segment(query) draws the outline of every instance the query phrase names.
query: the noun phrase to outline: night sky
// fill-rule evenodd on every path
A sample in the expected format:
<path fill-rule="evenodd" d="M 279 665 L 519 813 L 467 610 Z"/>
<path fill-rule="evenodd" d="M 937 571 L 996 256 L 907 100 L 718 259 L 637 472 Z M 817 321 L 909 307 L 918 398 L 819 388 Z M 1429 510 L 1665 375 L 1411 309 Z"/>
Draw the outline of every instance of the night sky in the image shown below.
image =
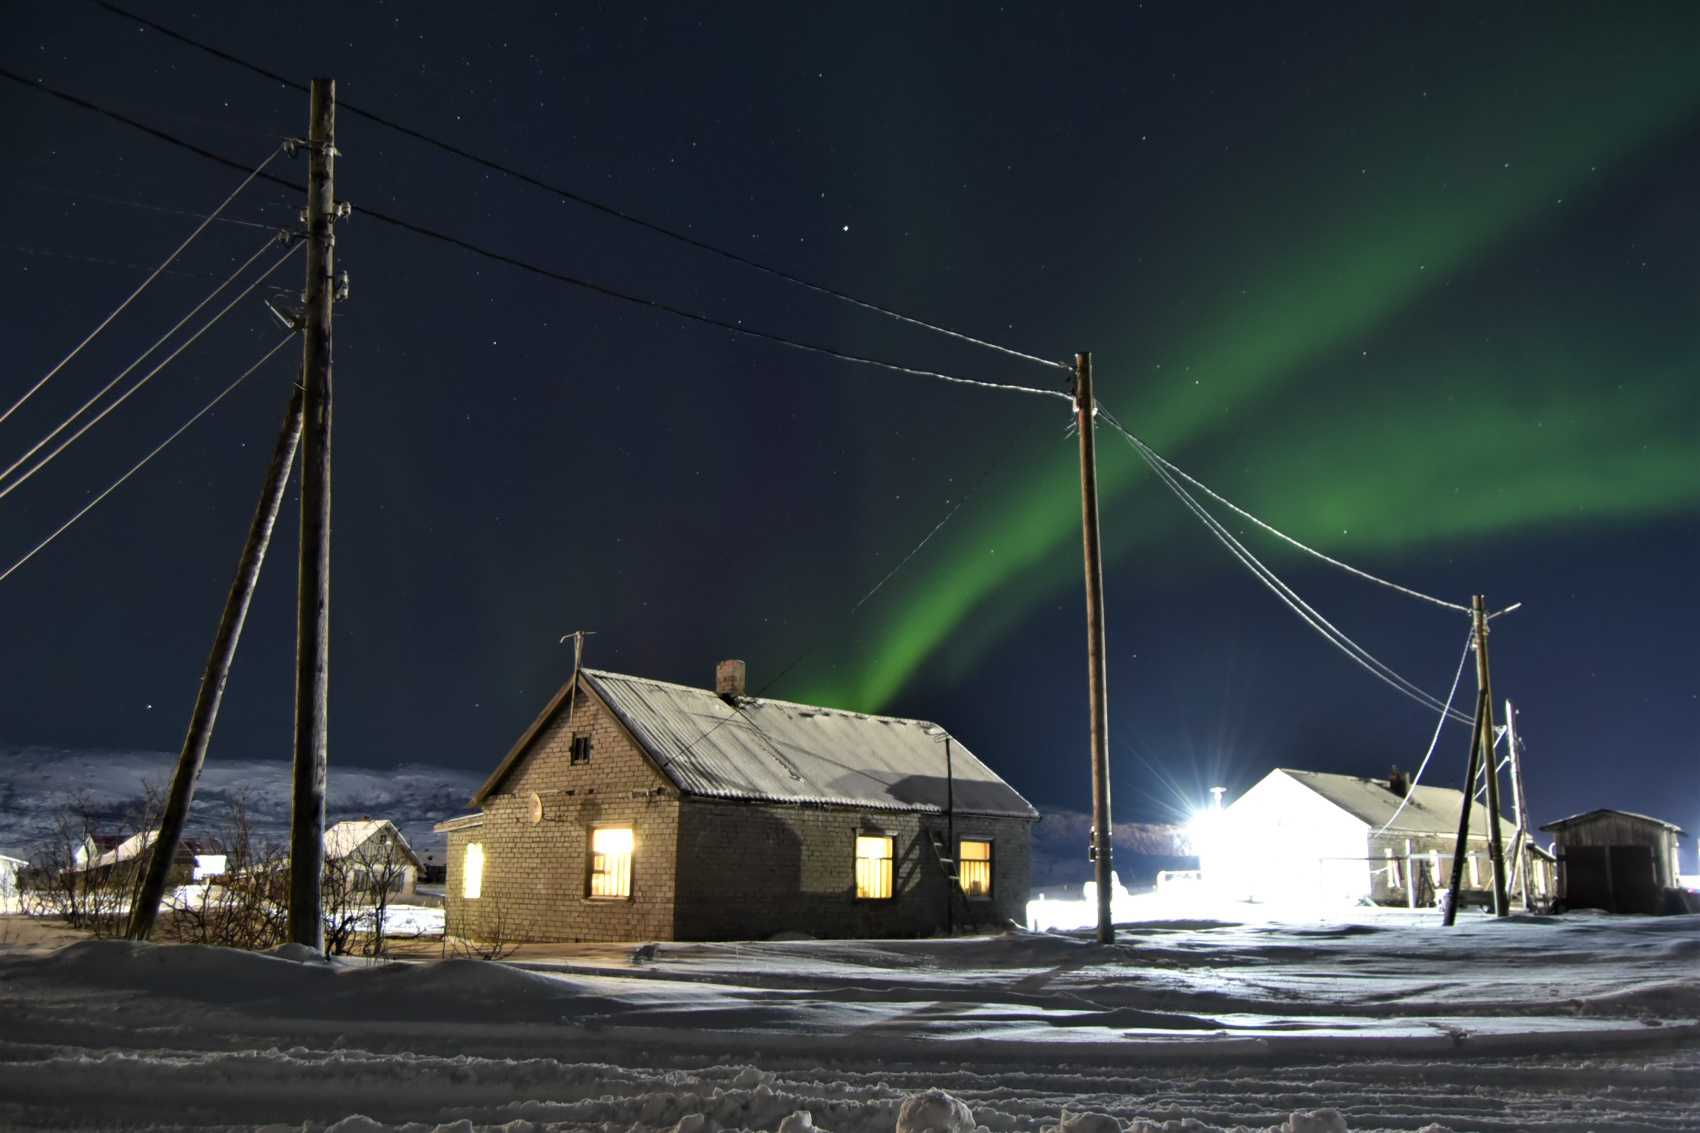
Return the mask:
<path fill-rule="evenodd" d="M 836 289 L 1049 359 L 1093 351 L 1101 401 L 1132 431 L 1235 503 L 1334 556 L 1451 601 L 1523 606 L 1493 624 L 1494 692 L 1517 701 L 1537 819 L 1609 805 L 1700 828 L 1700 69 L 1695 5 L 1214 5 L 761 7 L 346 4 L 303 8 L 135 2 L 140 13 L 299 81 L 333 75 L 342 99 L 599 201 Z M 564 201 L 345 112 L 338 121 L 338 194 L 356 209 L 337 236 L 352 295 L 337 308 L 331 718 L 333 765 L 492 767 L 572 668 L 565 632 L 590 629 L 587 664 L 705 686 L 719 658 L 742 657 L 764 695 L 940 720 L 1041 807 L 1084 808 L 1090 801 L 1077 456 L 1064 401 L 943 384 L 747 339 L 552 282 L 360 216 L 363 205 L 580 277 L 781 336 L 984 380 L 1058 388 L 1067 375 L 888 320 Z M 1276 765 L 1373 775 L 1421 761 L 1435 718 L 1335 652 L 1264 590 L 1106 431 L 1101 431 L 1116 819 L 1173 820 L 1217 783 L 1239 792 Z M 181 738 L 299 355 L 294 343 L 84 519 L 0 585 L 0 746 L 175 750 Z M 0 410 L 50 369 L 194 227 L 241 175 L 16 83 L 0 83 Z M 87 3 L 5 6 L 0 63 L 252 166 L 307 123 L 307 97 Z M 282 338 L 261 289 L 0 507 L 2 571 Z M 0 430 L 1 468 L 90 396 L 295 214 L 288 189 L 255 185 L 151 288 Z M 1327 618 L 1406 677 L 1444 698 L 1464 644 L 1468 619 L 1346 576 L 1236 522 L 1253 548 Z M 296 513 L 287 511 L 268 561 L 209 758 L 286 758 L 291 747 Z M 1460 784 L 1467 729 L 1449 725 L 1425 782 Z M 306 158 L 277 157 L 270 171 L 304 183 Z M 948 514 L 950 520 L 873 597 L 863 600 Z M 268 282 L 299 289 L 299 255 Z"/>

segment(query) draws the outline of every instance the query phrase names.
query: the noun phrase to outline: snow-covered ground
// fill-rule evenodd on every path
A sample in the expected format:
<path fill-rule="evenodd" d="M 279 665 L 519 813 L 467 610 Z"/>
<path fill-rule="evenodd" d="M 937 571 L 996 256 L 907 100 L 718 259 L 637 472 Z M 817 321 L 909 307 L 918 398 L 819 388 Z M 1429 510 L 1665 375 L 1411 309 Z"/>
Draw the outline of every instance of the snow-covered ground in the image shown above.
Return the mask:
<path fill-rule="evenodd" d="M 1115 946 L 1031 932 L 974 939 L 529 947 L 505 964 L 460 960 L 372 966 L 184 947 L 84 941 L 49 950 L 0 923 L 0 1049 L 0 1128 L 320 1129 L 340 1121 L 339 1133 L 446 1125 L 600 1133 L 713 1133 L 718 1128 L 806 1133 L 808 1125 L 835 1133 L 894 1133 L 904 1098 L 934 1088 L 961 1098 L 985 1133 L 1038 1133 L 1070 1114 L 1107 1113 L 1117 1129 L 1450 1130 L 1681 1130 L 1700 1126 L 1700 918 L 1516 918 L 1507 923 L 1473 916 L 1451 931 L 1416 920 L 1375 924 L 1144 924 L 1123 929 Z M 1061 1133 L 1111 1133 L 1111 1122 L 1075 1119 Z"/>

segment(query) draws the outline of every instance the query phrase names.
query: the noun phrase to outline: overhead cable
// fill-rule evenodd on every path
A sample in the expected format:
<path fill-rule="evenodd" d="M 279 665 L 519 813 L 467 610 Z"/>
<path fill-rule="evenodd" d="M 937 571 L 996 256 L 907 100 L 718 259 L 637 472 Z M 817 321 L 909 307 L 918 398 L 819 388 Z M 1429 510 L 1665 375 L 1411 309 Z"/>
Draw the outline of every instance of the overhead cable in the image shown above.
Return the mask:
<path fill-rule="evenodd" d="M 296 334 L 292 331 L 247 370 L 126 472 L 80 509 L 74 515 L 22 557 L 0 574 L 0 582 L 17 570 L 119 487 L 232 392 L 249 376 L 287 344 Z"/>
<path fill-rule="evenodd" d="M 1437 747 L 1439 738 L 1445 724 L 1450 717 L 1443 713 L 1439 718 L 1428 749 L 1417 770 L 1411 778 L 1407 789 L 1394 813 L 1373 837 L 1378 837 L 1385 834 L 1410 801 Z M 1449 711 L 1455 698 L 1465 666 L 1474 646 L 1475 635 L 1473 625 L 1466 637 L 1465 645 L 1446 702 Z"/>
<path fill-rule="evenodd" d="M 219 321 L 297 251 L 303 245 L 297 244 L 285 252 L 243 290 L 154 367 L 68 437 L 39 459 L 14 480 L 0 489 L 0 499 L 8 495 L 135 393 Z M 9 468 L 0 474 L 0 480 L 9 475 L 49 440 L 74 422 L 76 418 L 116 385 L 119 380 L 156 349 L 193 315 L 192 311 L 124 371 Z M 212 292 L 194 310 L 199 311 L 231 281 L 227 280 Z M 237 275 L 259 256 L 257 252 Z"/>
<path fill-rule="evenodd" d="M 1072 401 L 1070 395 L 1061 391 L 968 378 L 937 371 L 912 367 L 795 340 L 627 293 L 484 248 L 462 239 L 363 207 L 361 214 L 392 226 L 440 241 L 484 257 L 548 278 L 573 285 L 607 297 L 642 306 L 737 334 L 839 359 L 947 382 L 997 390 L 1035 394 Z"/>
<path fill-rule="evenodd" d="M 1016 350 L 918 319 L 816 283 L 566 189 L 554 185 L 506 165 L 480 156 L 342 100 L 337 108 L 356 115 L 454 155 L 599 212 L 793 284 L 896 320 L 1020 359 L 1072 372 L 1072 365 Z M 309 87 L 102 0 L 90 0 L 98 6 L 222 60 L 306 94 Z"/>
<path fill-rule="evenodd" d="M 957 384 L 1058 398 L 1072 402 L 1070 395 L 1061 391 L 968 378 L 943 372 L 911 367 L 792 339 L 637 296 L 487 249 L 462 239 L 363 206 L 359 214 L 398 228 L 440 241 L 491 260 L 616 299 L 745 336 L 843 360 Z M 158 129 L 138 122 L 109 109 L 43 84 L 31 82 L 0 68 L 0 77 L 11 79 L 44 93 L 96 112 L 227 167 L 242 168 L 238 163 Z M 264 173 L 263 178 L 300 193 L 303 188 L 275 175 Z"/>
<path fill-rule="evenodd" d="M 103 330 L 167 268 L 273 160 L 282 147 L 278 147 L 262 161 L 212 213 L 208 214 L 187 238 L 143 280 L 141 284 L 85 337 L 77 346 L 5 411 L 0 414 L 0 423 L 4 421 L 66 365 Z M 7 78 L 18 78 L 6 72 Z"/>
<path fill-rule="evenodd" d="M 262 222 L 215 216 L 208 218 L 191 210 L 179 209 L 95 193 L 0 176 L 0 182 L 34 190 L 82 198 L 132 208 L 200 219 L 214 219 L 220 223 L 275 231 L 278 225 Z"/>
<path fill-rule="evenodd" d="M 1291 545 L 1329 564 L 1359 577 L 1404 594 L 1459 612 L 1470 613 L 1471 607 L 1447 601 L 1378 577 L 1327 555 L 1291 537 L 1234 504 L 1171 463 L 1153 450 L 1147 450 L 1149 459 L 1154 459 L 1162 463 L 1164 467 L 1239 515 Z"/>
<path fill-rule="evenodd" d="M 1099 412 L 1110 425 L 1123 435 L 1163 482 L 1260 581 L 1323 637 L 1362 667 L 1396 690 L 1432 710 L 1462 722 L 1470 720 L 1384 664 L 1329 622 L 1268 568 L 1187 491 L 1185 487 L 1158 461 L 1145 445 L 1124 428 L 1100 404 Z"/>

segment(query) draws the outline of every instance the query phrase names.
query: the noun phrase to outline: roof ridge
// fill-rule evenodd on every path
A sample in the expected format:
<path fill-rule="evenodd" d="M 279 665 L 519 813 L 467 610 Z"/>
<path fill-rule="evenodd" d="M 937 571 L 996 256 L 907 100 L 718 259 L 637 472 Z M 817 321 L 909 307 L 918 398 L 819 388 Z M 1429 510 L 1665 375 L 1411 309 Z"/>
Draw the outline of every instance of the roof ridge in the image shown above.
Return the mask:
<path fill-rule="evenodd" d="M 737 697 L 741 703 L 798 708 L 820 713 L 831 713 L 861 719 L 880 720 L 942 728 L 937 722 L 918 718 L 902 717 L 778 699 L 753 696 Z M 719 699 L 720 695 L 711 689 L 648 677 L 597 669 L 586 666 L 579 671 L 599 678 L 610 677 L 657 686 L 681 689 Z"/>

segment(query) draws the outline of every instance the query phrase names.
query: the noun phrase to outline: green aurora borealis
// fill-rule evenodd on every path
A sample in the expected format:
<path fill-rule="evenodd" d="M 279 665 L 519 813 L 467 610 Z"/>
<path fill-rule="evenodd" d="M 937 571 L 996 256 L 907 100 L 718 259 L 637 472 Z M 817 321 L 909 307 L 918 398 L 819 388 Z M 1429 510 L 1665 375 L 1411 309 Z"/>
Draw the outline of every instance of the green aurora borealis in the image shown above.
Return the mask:
<path fill-rule="evenodd" d="M 1206 221 L 1192 201 L 1179 239 L 1134 275 L 1214 276 L 1243 286 L 1215 286 L 1202 310 L 1167 326 L 1107 301 L 1102 324 L 1118 332 L 1096 348 L 1101 398 L 1136 434 L 1249 509 L 1320 549 L 1375 565 L 1393 553 L 1538 527 L 1631 521 L 1693 508 L 1700 496 L 1694 425 L 1700 418 L 1700 351 L 1659 317 L 1687 318 L 1692 294 L 1670 296 L 1670 311 L 1636 309 L 1609 277 L 1584 288 L 1495 273 L 1511 248 L 1559 233 L 1655 151 L 1694 126 L 1700 105 L 1700 68 L 1691 67 L 1693 19 L 1681 12 L 1663 29 L 1648 19 L 1631 28 L 1605 15 L 1510 49 L 1495 67 L 1453 74 L 1449 91 L 1424 91 L 1401 73 L 1326 126 L 1331 134 L 1364 139 L 1344 146 L 1299 126 L 1262 146 L 1252 201 L 1219 186 L 1202 202 L 1223 210 Z M 863 632 L 861 658 L 781 691 L 800 700 L 879 710 L 967 619 L 995 614 L 1005 624 L 1023 607 L 1078 584 L 1077 572 L 1056 569 L 1079 551 L 1078 478 L 1068 447 L 1024 467 L 911 566 Z M 1100 444 L 1106 524 L 1153 484 L 1107 429 Z M 1113 297 L 1124 262 L 1100 290 Z"/>

